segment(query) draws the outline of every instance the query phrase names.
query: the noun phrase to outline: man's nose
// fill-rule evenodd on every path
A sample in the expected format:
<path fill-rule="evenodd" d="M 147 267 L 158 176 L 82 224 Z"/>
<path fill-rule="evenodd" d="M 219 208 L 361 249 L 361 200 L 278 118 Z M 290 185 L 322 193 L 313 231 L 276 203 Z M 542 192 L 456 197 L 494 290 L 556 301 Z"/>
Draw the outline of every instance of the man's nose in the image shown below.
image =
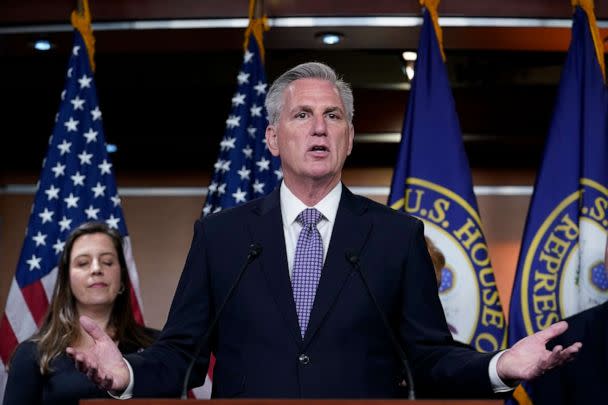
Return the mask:
<path fill-rule="evenodd" d="M 326 118 L 322 115 L 319 116 L 315 116 L 314 122 L 313 135 L 320 136 L 325 136 L 327 131 L 327 125 L 325 119 Z"/>

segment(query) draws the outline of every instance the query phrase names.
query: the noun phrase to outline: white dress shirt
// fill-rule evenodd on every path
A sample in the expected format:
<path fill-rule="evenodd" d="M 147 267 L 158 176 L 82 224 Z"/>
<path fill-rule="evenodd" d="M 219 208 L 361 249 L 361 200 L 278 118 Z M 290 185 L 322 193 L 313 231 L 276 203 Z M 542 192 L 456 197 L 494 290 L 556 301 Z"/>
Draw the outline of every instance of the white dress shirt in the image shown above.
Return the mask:
<path fill-rule="evenodd" d="M 316 208 L 322 215 L 322 220 L 316 225 L 319 231 L 323 242 L 323 263 L 325 261 L 341 196 L 342 190 L 342 186 L 341 181 L 320 201 L 312 207 L 309 207 L 299 200 L 289 189 L 283 181 L 280 187 L 280 199 L 281 211 L 288 264 L 289 274 L 291 279 L 293 272 L 293 266 L 298 237 L 302 228 L 301 224 L 296 221 L 299 214 L 306 208 Z"/>

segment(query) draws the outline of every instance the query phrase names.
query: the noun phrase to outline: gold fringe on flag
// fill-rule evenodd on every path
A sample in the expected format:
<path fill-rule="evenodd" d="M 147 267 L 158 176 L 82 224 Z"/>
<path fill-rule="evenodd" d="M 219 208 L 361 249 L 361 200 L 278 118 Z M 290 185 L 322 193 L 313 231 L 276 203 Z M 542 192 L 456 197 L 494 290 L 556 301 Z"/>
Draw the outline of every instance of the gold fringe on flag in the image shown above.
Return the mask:
<path fill-rule="evenodd" d="M 600 38 L 599 32 L 594 11 L 594 4 L 593 0 L 571 0 L 572 7 L 580 6 L 586 13 L 588 18 L 590 31 L 591 32 L 595 47 L 597 59 L 600 66 L 604 82 L 606 82 L 603 43 Z"/>
<path fill-rule="evenodd" d="M 94 57 L 95 47 L 95 41 L 92 30 L 91 23 L 91 17 L 89 7 L 88 0 L 79 0 L 79 11 L 74 10 L 71 14 L 71 23 L 74 28 L 78 29 L 82 36 L 86 46 L 91 68 L 94 73 L 95 69 Z"/>
<path fill-rule="evenodd" d="M 516 400 L 519 405 L 533 405 L 533 403 L 531 399 L 521 384 L 516 387 L 516 388 L 513 394 L 513 396 Z"/>
<path fill-rule="evenodd" d="M 256 0 L 250 0 L 249 5 L 249 24 L 245 32 L 244 46 L 244 50 L 247 50 L 249 41 L 250 34 L 253 33 L 255 39 L 256 39 L 260 53 L 261 58 L 263 63 L 265 56 L 265 51 L 263 43 L 263 32 L 269 30 L 268 20 L 265 14 L 260 17 L 255 17 L 256 5 Z"/>
<path fill-rule="evenodd" d="M 437 10 L 440 0 L 419 0 L 420 5 L 426 8 L 430 14 L 432 19 L 436 34 L 437 39 L 439 44 L 439 46 L 443 61 L 445 62 L 446 59 L 443 47 L 443 41 L 442 30 L 438 22 L 438 14 Z"/>

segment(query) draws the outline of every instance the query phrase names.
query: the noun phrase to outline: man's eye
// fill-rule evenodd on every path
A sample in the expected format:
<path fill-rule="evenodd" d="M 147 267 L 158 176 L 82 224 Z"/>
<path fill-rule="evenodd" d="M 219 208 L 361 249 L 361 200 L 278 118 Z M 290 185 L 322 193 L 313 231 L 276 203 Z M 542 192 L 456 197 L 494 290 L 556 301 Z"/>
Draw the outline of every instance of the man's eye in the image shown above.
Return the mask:
<path fill-rule="evenodd" d="M 296 118 L 306 118 L 307 114 L 305 112 L 301 112 L 296 114 Z"/>

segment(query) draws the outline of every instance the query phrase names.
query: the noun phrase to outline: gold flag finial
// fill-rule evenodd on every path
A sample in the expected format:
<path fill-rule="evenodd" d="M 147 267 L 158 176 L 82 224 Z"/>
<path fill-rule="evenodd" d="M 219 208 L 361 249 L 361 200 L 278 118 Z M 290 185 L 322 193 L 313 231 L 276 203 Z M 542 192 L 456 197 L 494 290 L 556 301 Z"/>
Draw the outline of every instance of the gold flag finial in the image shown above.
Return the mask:
<path fill-rule="evenodd" d="M 440 0 L 419 0 L 420 5 L 426 8 L 430 14 L 435 30 L 436 36 L 438 41 L 439 47 L 443 61 L 445 62 L 446 59 L 443 47 L 443 41 L 442 30 L 438 22 L 438 13 L 437 11 Z"/>
<path fill-rule="evenodd" d="M 89 7 L 88 0 L 78 0 L 77 10 L 72 11 L 71 16 L 71 23 L 81 34 L 86 46 L 92 72 L 95 72 L 94 54 L 95 50 L 95 41 L 92 30 L 91 23 L 91 17 Z"/>
<path fill-rule="evenodd" d="M 251 35 L 252 33 L 257 42 L 262 62 L 264 62 L 265 52 L 263 41 L 263 32 L 270 29 L 266 15 L 264 15 L 262 10 L 263 6 L 255 0 L 250 0 L 249 5 L 249 24 L 245 32 L 244 46 L 244 50 L 248 49 L 250 33 Z"/>

